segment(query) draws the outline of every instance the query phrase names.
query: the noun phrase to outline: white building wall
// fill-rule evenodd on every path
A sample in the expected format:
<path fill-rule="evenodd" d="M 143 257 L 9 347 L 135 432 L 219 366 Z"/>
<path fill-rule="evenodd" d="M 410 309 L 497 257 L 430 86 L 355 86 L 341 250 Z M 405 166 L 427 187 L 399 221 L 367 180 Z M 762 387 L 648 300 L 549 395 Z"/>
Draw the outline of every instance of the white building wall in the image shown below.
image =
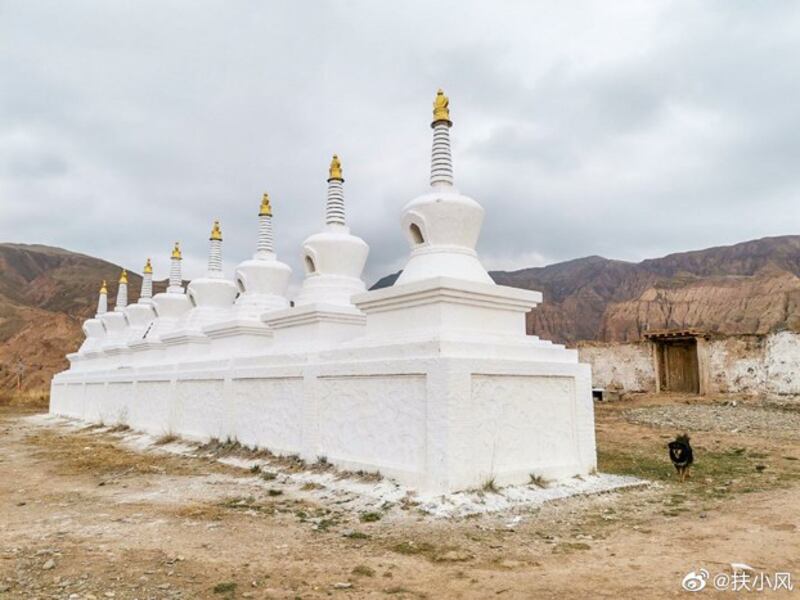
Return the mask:
<path fill-rule="evenodd" d="M 765 355 L 766 390 L 769 394 L 780 395 L 800 395 L 800 339 L 800 335 L 789 331 L 777 333 L 767 337 Z"/>
<path fill-rule="evenodd" d="M 701 340 L 698 349 L 701 371 L 700 376 L 704 378 L 705 392 L 712 394 L 735 394 L 777 396 L 800 396 L 800 334 L 785 331 L 767 335 L 737 335 Z M 655 371 L 650 342 L 634 343 L 581 343 L 578 349 L 581 361 L 592 365 L 593 386 L 625 392 L 646 392 L 655 391 Z"/>
<path fill-rule="evenodd" d="M 764 393 L 767 378 L 765 358 L 765 340 L 763 336 L 734 336 L 718 339 L 705 340 L 703 354 L 705 363 L 706 393 L 738 393 L 752 395 Z"/>
<path fill-rule="evenodd" d="M 611 344 L 605 343 L 586 342 L 578 345 L 579 361 L 592 364 L 592 385 L 596 388 L 625 392 L 651 392 L 656 390 L 656 376 L 651 347 L 648 342 Z"/>

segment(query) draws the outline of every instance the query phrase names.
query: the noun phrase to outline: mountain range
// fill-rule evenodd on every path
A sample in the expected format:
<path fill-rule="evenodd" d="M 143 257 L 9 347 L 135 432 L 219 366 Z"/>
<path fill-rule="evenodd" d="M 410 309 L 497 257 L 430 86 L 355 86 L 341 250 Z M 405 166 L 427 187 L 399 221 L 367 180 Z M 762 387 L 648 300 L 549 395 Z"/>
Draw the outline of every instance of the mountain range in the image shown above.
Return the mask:
<path fill-rule="evenodd" d="M 571 345 L 583 340 L 614 342 L 638 340 L 647 330 L 693 328 L 719 334 L 764 333 L 785 329 L 800 331 L 800 236 L 781 236 L 695 251 L 678 253 L 635 263 L 593 256 L 540 267 L 489 273 L 498 284 L 543 291 L 543 303 L 527 315 L 527 333 Z M 99 283 L 108 280 L 111 305 L 121 267 L 89 256 L 42 245 L 0 244 L 0 390 L 15 387 L 19 369 L 25 389 L 47 389 L 52 374 L 68 366 L 64 355 L 77 349 L 83 338 L 81 322 L 94 314 Z M 129 272 L 130 298 L 135 299 L 141 284 L 141 275 Z M 399 272 L 380 279 L 372 289 L 392 285 Z M 165 281 L 154 282 L 155 293 L 165 288 Z"/>

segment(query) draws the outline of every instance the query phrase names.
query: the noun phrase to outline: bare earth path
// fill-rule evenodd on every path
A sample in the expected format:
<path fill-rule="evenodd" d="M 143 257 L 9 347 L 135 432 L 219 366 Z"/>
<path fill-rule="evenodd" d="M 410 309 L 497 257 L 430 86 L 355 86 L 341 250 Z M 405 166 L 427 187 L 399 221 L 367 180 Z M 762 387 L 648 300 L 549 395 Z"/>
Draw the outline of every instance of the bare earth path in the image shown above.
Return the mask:
<path fill-rule="evenodd" d="M 207 458 L 133 452 L 122 447 L 117 434 L 45 426 L 19 409 L 0 408 L 0 598 L 78 599 L 131 598 L 656 598 L 680 596 L 737 597 L 733 592 L 718 594 L 710 587 L 694 595 L 681 590 L 681 580 L 692 569 L 731 573 L 730 562 L 744 562 L 765 573 L 789 572 L 800 589 L 800 432 L 743 429 L 743 433 L 714 430 L 715 413 L 706 431 L 691 431 L 699 462 L 692 479 L 685 484 L 674 483 L 663 447 L 675 430 L 641 420 L 640 410 L 631 415 L 630 407 L 675 406 L 682 418 L 705 418 L 710 404 L 652 397 L 597 407 L 601 469 L 657 479 L 652 487 L 556 502 L 532 511 L 451 520 L 426 517 L 412 507 L 392 506 L 374 516 L 357 515 L 339 506 L 316 502 L 301 491 Z M 764 592 L 768 598 L 800 596 L 800 592 Z M 760 405 L 748 410 L 776 412 Z"/>

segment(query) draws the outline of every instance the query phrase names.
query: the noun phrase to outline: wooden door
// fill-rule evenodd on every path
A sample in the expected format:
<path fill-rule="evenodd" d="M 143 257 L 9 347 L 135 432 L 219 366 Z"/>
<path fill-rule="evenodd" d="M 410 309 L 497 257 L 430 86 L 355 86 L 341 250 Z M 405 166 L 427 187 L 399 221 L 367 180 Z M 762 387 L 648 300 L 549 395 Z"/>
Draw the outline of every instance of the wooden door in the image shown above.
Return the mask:
<path fill-rule="evenodd" d="M 699 376 L 696 341 L 692 340 L 677 340 L 664 343 L 663 352 L 663 373 L 662 382 L 666 391 L 689 393 L 699 393 Z"/>

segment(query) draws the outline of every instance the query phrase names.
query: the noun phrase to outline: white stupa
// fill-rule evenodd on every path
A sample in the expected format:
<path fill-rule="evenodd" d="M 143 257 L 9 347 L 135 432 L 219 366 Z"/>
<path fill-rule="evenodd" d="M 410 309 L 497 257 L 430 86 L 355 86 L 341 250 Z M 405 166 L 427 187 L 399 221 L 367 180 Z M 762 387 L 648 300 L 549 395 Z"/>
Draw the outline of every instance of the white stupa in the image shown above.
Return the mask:
<path fill-rule="evenodd" d="M 153 307 L 152 290 L 152 277 L 153 271 L 150 258 L 148 258 L 144 266 L 140 296 L 137 302 L 130 304 L 123 310 L 128 324 L 128 330 L 127 339 L 129 342 L 143 339 L 146 332 L 155 318 L 155 312 Z"/>
<path fill-rule="evenodd" d="M 160 342 L 162 336 L 172 332 L 177 325 L 179 319 L 192 308 L 191 303 L 184 291 L 182 280 L 182 255 L 179 242 L 175 242 L 171 255 L 169 279 L 166 291 L 155 295 L 152 300 L 156 317 L 146 333 L 143 341 L 153 345 Z M 147 350 L 147 344 L 136 344 L 143 350 Z"/>
<path fill-rule="evenodd" d="M 161 341 L 170 346 L 177 346 L 181 351 L 192 352 L 186 345 L 195 343 L 206 344 L 210 340 L 203 331 L 204 327 L 228 319 L 237 294 L 235 283 L 225 278 L 222 269 L 222 234 L 219 221 L 214 221 L 209 240 L 208 269 L 203 277 L 193 279 L 187 287 L 187 295 L 193 307 L 180 317 L 173 332 L 161 336 Z"/>
<path fill-rule="evenodd" d="M 352 234 L 346 224 L 342 167 L 338 156 L 334 154 L 329 168 L 325 223 L 323 230 L 308 237 L 303 243 L 303 257 L 305 276 L 302 287 L 291 309 L 264 314 L 263 319 L 275 333 L 276 345 L 302 345 L 306 347 L 325 347 L 359 334 L 365 325 L 365 317 L 351 302 L 352 295 L 365 291 L 365 286 L 361 276 L 369 251 L 368 245 L 360 238 Z"/>
<path fill-rule="evenodd" d="M 127 322 L 125 318 L 125 308 L 128 302 L 127 288 L 128 284 L 127 271 L 123 269 L 118 280 L 118 288 L 116 301 L 114 310 L 103 314 L 100 318 L 106 331 L 106 335 L 103 344 L 104 350 L 118 347 L 126 342 L 126 334 Z"/>
<path fill-rule="evenodd" d="M 235 281 L 239 293 L 229 319 L 204 326 L 203 331 L 212 341 L 212 350 L 216 355 L 237 356 L 246 355 L 263 350 L 272 341 L 273 331 L 261 321 L 262 315 L 286 308 L 290 305 L 286 295 L 292 268 L 278 260 L 274 248 L 272 219 L 273 215 L 269 195 L 264 192 L 258 215 L 259 226 L 256 251 L 252 258 L 244 261 L 237 266 L 235 272 Z"/>
<path fill-rule="evenodd" d="M 101 349 L 102 341 L 106 334 L 101 318 L 107 311 L 107 288 L 106 281 L 104 280 L 99 291 L 99 295 L 97 309 L 95 317 L 88 319 L 83 323 L 82 328 L 86 338 L 76 354 L 70 355 L 71 358 L 77 354 L 84 355 Z"/>
<path fill-rule="evenodd" d="M 431 190 L 408 203 L 403 209 L 402 226 L 410 243 L 412 252 L 409 260 L 396 282 L 397 285 L 425 279 L 436 276 L 452 276 L 460 279 L 485 283 L 494 283 L 478 259 L 475 249 L 483 222 L 484 210 L 478 202 L 460 193 L 454 185 L 453 169 L 450 145 L 450 129 L 453 124 L 449 117 L 449 101 L 440 88 L 437 93 L 434 104 L 433 137 L 430 180 Z"/>
<path fill-rule="evenodd" d="M 264 193 L 258 214 L 259 226 L 256 252 L 251 259 L 244 261 L 237 266 L 235 272 L 235 279 L 239 294 L 235 304 L 237 318 L 260 321 L 261 315 L 266 312 L 287 308 L 289 304 L 286 294 L 292 269 L 286 264 L 278 260 L 274 248 L 272 219 L 273 215 L 269 195 Z"/>
<path fill-rule="evenodd" d="M 365 291 L 365 285 L 361 277 L 369 251 L 368 245 L 360 238 L 352 234 L 346 224 L 342 167 L 338 155 L 333 155 L 329 170 L 325 225 L 323 230 L 308 237 L 303 243 L 303 261 L 305 269 L 305 278 L 301 289 L 295 301 L 296 307 L 316 303 L 352 307 L 351 298 L 354 294 Z"/>

